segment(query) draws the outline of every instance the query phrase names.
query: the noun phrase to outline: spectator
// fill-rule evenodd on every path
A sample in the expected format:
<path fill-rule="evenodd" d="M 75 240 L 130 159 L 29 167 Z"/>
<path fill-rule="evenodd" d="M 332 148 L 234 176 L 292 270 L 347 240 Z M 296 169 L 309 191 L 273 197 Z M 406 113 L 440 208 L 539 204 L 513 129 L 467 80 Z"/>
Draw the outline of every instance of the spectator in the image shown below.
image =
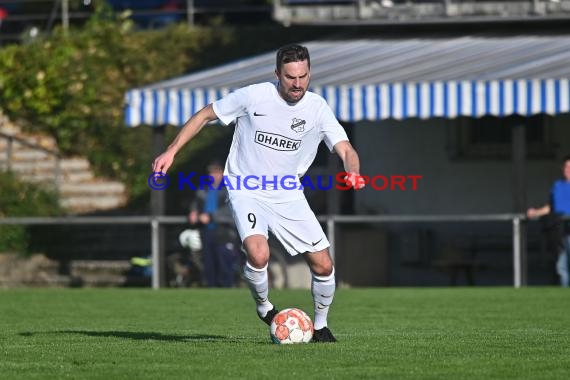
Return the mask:
<path fill-rule="evenodd" d="M 570 154 L 562 160 L 562 166 L 563 178 L 556 180 L 551 187 L 550 196 L 550 202 L 539 208 L 529 208 L 526 215 L 530 218 L 542 218 L 545 230 L 548 234 L 549 246 L 558 256 L 556 264 L 556 270 L 560 278 L 560 284 L 564 287 L 568 287 L 570 282 L 570 271 L 569 267 L 570 257 L 570 223 L 560 218 L 570 216 Z"/>
<path fill-rule="evenodd" d="M 218 162 L 213 162 L 208 165 L 208 173 L 212 180 L 211 185 L 202 183 L 196 195 L 196 199 L 192 202 L 189 215 L 190 226 L 200 226 L 202 235 L 202 248 L 203 274 L 206 286 L 215 287 L 232 287 L 234 283 L 235 265 L 238 252 L 236 243 L 237 235 L 234 226 L 226 221 L 220 222 L 221 217 L 231 220 L 231 212 L 226 202 L 227 194 L 226 188 L 220 185 L 223 178 L 223 166 Z"/>

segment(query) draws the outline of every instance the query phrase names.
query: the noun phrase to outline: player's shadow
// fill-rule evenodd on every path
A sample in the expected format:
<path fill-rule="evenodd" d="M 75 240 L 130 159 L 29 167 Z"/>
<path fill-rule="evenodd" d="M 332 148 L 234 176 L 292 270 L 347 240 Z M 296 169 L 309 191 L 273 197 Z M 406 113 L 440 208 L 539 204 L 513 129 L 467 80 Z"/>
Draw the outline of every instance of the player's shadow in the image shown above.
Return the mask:
<path fill-rule="evenodd" d="M 230 337 L 218 335 L 204 334 L 180 335 L 166 334 L 155 332 L 142 332 L 120 331 L 101 331 L 79 330 L 58 330 L 60 331 L 46 332 L 25 332 L 18 334 L 22 336 L 31 336 L 41 334 L 78 334 L 93 337 L 116 338 L 139 340 L 150 340 L 174 342 L 180 342 L 199 341 L 206 342 L 227 341 L 225 342 L 237 341 L 236 337 Z"/>

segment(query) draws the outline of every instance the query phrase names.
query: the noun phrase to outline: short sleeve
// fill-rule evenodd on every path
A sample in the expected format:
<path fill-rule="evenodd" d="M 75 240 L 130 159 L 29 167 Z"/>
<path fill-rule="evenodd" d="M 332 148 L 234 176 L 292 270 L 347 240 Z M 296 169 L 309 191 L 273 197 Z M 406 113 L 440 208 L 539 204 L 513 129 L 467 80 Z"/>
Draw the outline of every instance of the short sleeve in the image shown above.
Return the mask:
<path fill-rule="evenodd" d="M 332 151 L 334 147 L 338 142 L 343 141 L 348 141 L 348 137 L 345 130 L 339 123 L 331 109 L 323 99 L 323 102 L 320 120 L 320 130 L 321 138 L 325 143 L 330 151 Z"/>
<path fill-rule="evenodd" d="M 234 91 L 213 103 L 213 110 L 220 121 L 227 125 L 231 123 L 240 117 L 246 115 L 249 101 L 250 98 L 251 86 L 241 88 Z"/>

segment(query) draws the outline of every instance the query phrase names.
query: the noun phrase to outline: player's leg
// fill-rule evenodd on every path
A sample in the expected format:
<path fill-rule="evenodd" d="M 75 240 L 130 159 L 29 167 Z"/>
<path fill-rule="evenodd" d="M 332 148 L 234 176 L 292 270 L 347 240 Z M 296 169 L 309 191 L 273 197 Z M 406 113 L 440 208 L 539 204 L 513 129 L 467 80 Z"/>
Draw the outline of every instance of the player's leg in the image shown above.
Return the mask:
<path fill-rule="evenodd" d="M 247 255 L 247 259 L 244 268 L 244 276 L 257 307 L 257 314 L 265 323 L 269 325 L 277 311 L 273 305 L 269 300 L 269 282 L 268 277 L 269 247 L 266 236 L 260 235 L 249 235 L 243 242 Z"/>
<path fill-rule="evenodd" d="M 321 342 L 332 342 L 337 341 L 329 330 L 327 319 L 330 306 L 333 300 L 336 287 L 333 262 L 328 252 L 329 243 L 319 222 L 306 201 L 304 199 L 276 205 L 273 208 L 275 215 L 269 228 L 292 256 L 302 252 L 312 274 L 311 289 L 314 302 L 314 322 L 315 332 L 313 340 Z"/>
<path fill-rule="evenodd" d="M 235 245 L 231 242 L 222 242 L 217 245 L 218 275 L 218 282 L 221 287 L 233 287 L 234 285 L 235 262 L 236 258 Z"/>
<path fill-rule="evenodd" d="M 558 258 L 556 266 L 557 268 L 557 272 L 560 277 L 560 283 L 562 287 L 568 287 L 570 284 L 569 263 L 570 247 L 570 235 L 563 237 L 562 246 Z"/>
<path fill-rule="evenodd" d="M 265 323 L 270 324 L 273 316 L 278 312 L 269 300 L 269 283 L 267 269 L 269 260 L 268 229 L 267 214 L 259 202 L 254 199 L 243 197 L 230 197 L 230 205 L 232 210 L 232 214 L 241 240 L 246 251 L 247 260 L 244 266 L 244 278 L 247 283 L 253 298 L 256 304 L 257 314 Z"/>
<path fill-rule="evenodd" d="M 323 342 L 335 342 L 336 340 L 328 327 L 328 315 L 330 307 L 333 301 L 336 288 L 335 272 L 333 263 L 327 249 L 316 252 L 308 252 L 303 255 L 310 268 L 312 276 L 311 286 L 311 290 L 314 302 L 314 329 L 315 327 L 314 341 Z"/>
<path fill-rule="evenodd" d="M 202 229 L 203 247 L 203 256 L 202 256 L 204 271 L 204 276 L 207 287 L 214 287 L 218 286 L 217 278 L 216 263 L 216 243 L 213 231 L 205 228 Z"/>

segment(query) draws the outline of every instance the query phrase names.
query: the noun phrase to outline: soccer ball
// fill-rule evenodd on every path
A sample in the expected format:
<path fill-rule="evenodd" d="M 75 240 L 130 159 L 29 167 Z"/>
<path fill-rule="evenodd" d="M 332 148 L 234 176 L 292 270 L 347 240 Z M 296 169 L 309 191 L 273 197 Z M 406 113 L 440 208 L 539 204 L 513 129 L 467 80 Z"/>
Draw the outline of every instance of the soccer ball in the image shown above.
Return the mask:
<path fill-rule="evenodd" d="M 270 335 L 273 342 L 279 344 L 309 343 L 312 338 L 314 329 L 313 324 L 309 316 L 303 311 L 297 308 L 289 308 L 281 311 L 275 315 L 270 326 Z"/>

